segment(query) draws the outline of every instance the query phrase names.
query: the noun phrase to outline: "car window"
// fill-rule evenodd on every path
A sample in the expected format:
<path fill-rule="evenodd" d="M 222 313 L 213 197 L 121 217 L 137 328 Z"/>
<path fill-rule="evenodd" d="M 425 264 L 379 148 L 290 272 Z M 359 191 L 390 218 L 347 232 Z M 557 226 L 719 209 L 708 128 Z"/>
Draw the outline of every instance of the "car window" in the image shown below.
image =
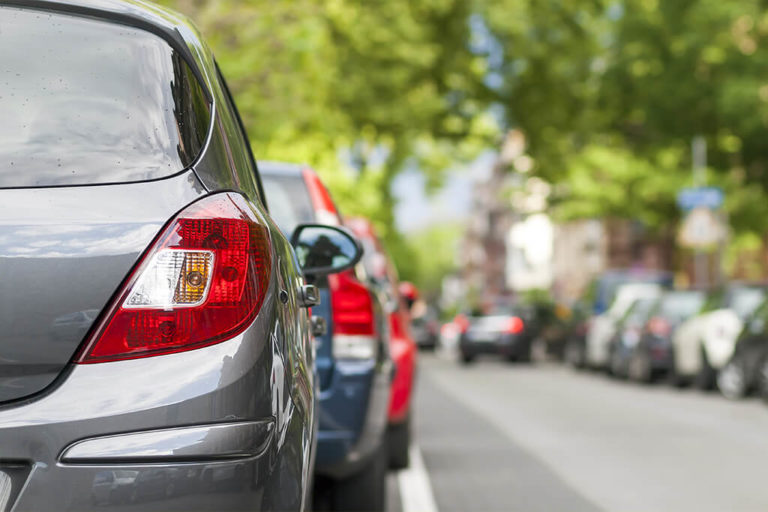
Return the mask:
<path fill-rule="evenodd" d="M 293 176 L 281 176 L 269 174 L 264 174 L 261 179 L 268 202 L 270 214 L 286 236 L 290 236 L 298 224 L 314 222 L 314 214 L 310 197 L 303 180 L 299 175 Z"/>
<path fill-rule="evenodd" d="M 624 318 L 624 323 L 628 325 L 638 325 L 644 323 L 648 318 L 651 312 L 659 300 L 655 298 L 642 298 L 635 301 L 630 308 Z"/>
<path fill-rule="evenodd" d="M 763 289 L 757 288 L 737 288 L 730 293 L 729 302 L 729 306 L 742 320 L 751 315 L 755 310 L 763 301 L 765 297 L 765 293 Z"/>
<path fill-rule="evenodd" d="M 179 172 L 193 163 L 205 142 L 210 122 L 210 103 L 204 90 L 181 55 L 158 36 L 143 30 L 79 16 L 0 6 L 0 113 L 0 187 L 30 187 L 140 181 L 168 176 Z"/>
<path fill-rule="evenodd" d="M 667 319 L 675 321 L 682 321 L 696 314 L 701 310 L 705 300 L 704 292 L 694 291 L 689 292 L 675 292 L 666 294 L 662 299 L 659 305 L 659 314 Z"/>

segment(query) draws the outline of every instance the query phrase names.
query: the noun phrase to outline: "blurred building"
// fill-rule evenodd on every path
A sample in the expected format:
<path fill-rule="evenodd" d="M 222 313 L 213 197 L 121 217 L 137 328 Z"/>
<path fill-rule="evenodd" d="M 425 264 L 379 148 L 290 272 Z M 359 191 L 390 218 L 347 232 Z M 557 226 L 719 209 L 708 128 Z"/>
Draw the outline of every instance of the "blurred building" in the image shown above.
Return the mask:
<path fill-rule="evenodd" d="M 492 301 L 498 297 L 512 295 L 535 289 L 551 290 L 557 299 L 574 300 L 581 296 L 591 281 L 605 269 L 641 269 L 672 270 L 675 253 L 674 229 L 652 234 L 638 221 L 623 219 L 592 219 L 555 223 L 548 214 L 551 185 L 539 178 L 528 174 L 533 162 L 524 153 L 525 144 L 521 132 L 511 131 L 507 138 L 488 178 L 474 185 L 472 208 L 459 259 L 464 295 L 467 301 Z"/>

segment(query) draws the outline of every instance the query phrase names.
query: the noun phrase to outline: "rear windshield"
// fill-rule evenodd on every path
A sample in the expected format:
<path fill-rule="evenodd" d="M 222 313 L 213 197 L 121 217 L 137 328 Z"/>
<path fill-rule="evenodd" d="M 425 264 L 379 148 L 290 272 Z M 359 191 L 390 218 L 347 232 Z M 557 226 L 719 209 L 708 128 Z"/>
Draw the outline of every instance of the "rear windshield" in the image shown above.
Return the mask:
<path fill-rule="evenodd" d="M 660 314 L 664 317 L 676 321 L 682 321 L 696 314 L 702 309 L 706 297 L 704 293 L 699 291 L 689 291 L 685 292 L 672 292 L 665 295 L 662 299 L 660 306 Z"/>
<path fill-rule="evenodd" d="M 760 288 L 737 288 L 731 291 L 729 298 L 729 306 L 741 319 L 745 319 L 755 311 L 765 298 L 765 291 Z"/>
<path fill-rule="evenodd" d="M 261 178 L 270 214 L 281 230 L 286 236 L 290 236 L 298 224 L 307 223 L 313 223 L 315 219 L 310 197 L 303 179 L 299 175 L 293 176 L 282 176 L 262 173 Z"/>
<path fill-rule="evenodd" d="M 210 105 L 204 90 L 180 55 L 160 37 L 145 31 L 103 21 L 64 14 L 0 6 L 0 187 L 27 187 L 139 181 L 164 177 L 181 171 L 192 163 L 204 145 L 210 120 Z"/>

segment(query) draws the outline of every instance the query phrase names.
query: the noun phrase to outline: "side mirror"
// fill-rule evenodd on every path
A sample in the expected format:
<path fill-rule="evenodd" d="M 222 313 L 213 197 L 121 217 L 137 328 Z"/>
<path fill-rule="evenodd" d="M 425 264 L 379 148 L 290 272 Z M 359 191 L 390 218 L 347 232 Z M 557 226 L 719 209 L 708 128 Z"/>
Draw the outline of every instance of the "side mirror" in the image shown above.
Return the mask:
<path fill-rule="evenodd" d="M 353 267 L 361 258 L 363 254 L 363 247 L 350 231 L 342 227 L 317 224 L 300 224 L 294 231 L 291 237 L 291 243 L 295 250 L 301 267 L 305 275 L 320 276 L 337 273 Z"/>

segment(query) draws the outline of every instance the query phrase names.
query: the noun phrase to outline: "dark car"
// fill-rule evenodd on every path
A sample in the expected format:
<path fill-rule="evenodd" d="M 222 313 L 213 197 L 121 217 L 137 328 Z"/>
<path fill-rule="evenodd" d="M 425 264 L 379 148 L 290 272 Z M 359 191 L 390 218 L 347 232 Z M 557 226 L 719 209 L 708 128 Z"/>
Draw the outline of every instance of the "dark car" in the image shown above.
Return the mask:
<path fill-rule="evenodd" d="M 662 289 L 671 289 L 673 281 L 673 273 L 666 271 L 623 269 L 611 269 L 603 272 L 592 281 L 578 302 L 578 313 L 574 318 L 563 348 L 566 362 L 575 368 L 602 367 L 604 361 L 590 361 L 587 343 L 589 333 L 606 313 L 615 300 L 618 291 L 625 285 L 646 283 L 659 285 Z"/>
<path fill-rule="evenodd" d="M 462 316 L 461 334 L 459 340 L 459 353 L 462 363 L 470 363 L 475 360 L 477 356 L 487 354 L 500 356 L 511 362 L 516 361 L 530 361 L 532 345 L 535 334 L 538 330 L 535 326 L 530 309 L 522 305 L 493 305 L 487 312 Z"/>
<path fill-rule="evenodd" d="M 644 297 L 635 300 L 617 326 L 616 332 L 609 343 L 609 371 L 614 377 L 627 378 L 630 358 L 636 346 L 640 341 L 645 326 L 652 312 L 659 301 L 659 297 Z"/>
<path fill-rule="evenodd" d="M 437 346 L 439 337 L 440 325 L 439 315 L 435 309 L 429 305 L 425 305 L 417 315 L 411 317 L 411 331 L 418 348 L 426 350 L 434 350 Z"/>
<path fill-rule="evenodd" d="M 728 362 L 719 372 L 717 376 L 717 385 L 722 394 L 729 399 L 739 399 L 756 390 L 764 399 L 768 400 L 768 301 L 765 301 L 750 317 L 746 319 L 744 327 L 737 340 L 733 354 Z"/>
<path fill-rule="evenodd" d="M 143 511 L 303 510 L 307 503 L 316 424 L 312 339 L 306 307 L 314 304 L 313 288 L 305 284 L 295 251 L 267 214 L 257 169 L 235 107 L 210 53 L 188 21 L 174 13 L 142 3 L 113 0 L 50 1 L 12 0 L 0 4 L 0 113 L 0 326 L 0 502 L 5 510 L 47 512 L 105 510 L 135 493 Z M 313 277 L 352 266 L 362 253 L 346 230 L 302 226 L 293 236 L 307 262 L 314 261 Z M 212 462 L 221 467 L 242 467 L 250 486 L 208 499 L 179 492 L 174 474 L 199 474 Z M 320 238 L 343 253 L 331 262 L 317 242 Z"/>
<path fill-rule="evenodd" d="M 323 318 L 327 327 L 325 334 L 317 338 L 317 364 L 320 386 L 318 446 L 317 450 L 315 497 L 318 506 L 351 511 L 384 510 L 388 454 L 386 445 L 387 417 L 392 369 L 389 353 L 390 342 L 388 314 L 380 294 L 365 281 L 364 271 L 358 269 L 313 281 L 320 289 L 321 304 L 311 310 L 314 316 Z M 287 234 L 299 224 L 317 222 L 341 225 L 342 219 L 328 191 L 315 172 L 306 166 L 284 163 L 260 162 L 259 166 L 275 220 Z"/>
<path fill-rule="evenodd" d="M 628 370 L 628 376 L 635 381 L 648 383 L 659 377 L 663 377 L 671 371 L 673 364 L 673 355 L 672 337 L 676 329 L 686 320 L 699 313 L 704 305 L 707 297 L 706 293 L 701 290 L 676 290 L 664 292 L 650 312 L 639 342 L 632 349 L 629 357 Z"/>

